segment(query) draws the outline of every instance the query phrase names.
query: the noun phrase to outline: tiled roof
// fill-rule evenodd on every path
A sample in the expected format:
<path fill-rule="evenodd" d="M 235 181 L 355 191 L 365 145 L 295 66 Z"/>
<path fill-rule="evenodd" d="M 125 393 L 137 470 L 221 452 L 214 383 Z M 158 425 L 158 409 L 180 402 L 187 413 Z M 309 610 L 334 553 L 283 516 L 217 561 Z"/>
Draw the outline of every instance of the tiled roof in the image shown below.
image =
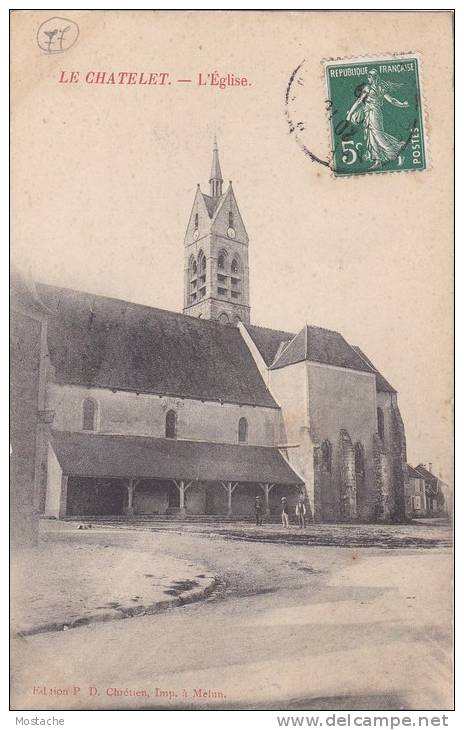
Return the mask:
<path fill-rule="evenodd" d="M 306 360 L 320 363 L 372 373 L 372 369 L 365 361 L 349 344 L 340 334 L 334 331 L 318 327 L 306 325 L 282 351 L 270 368 L 277 369 Z"/>
<path fill-rule="evenodd" d="M 388 392 L 396 393 L 397 391 L 390 384 L 385 378 L 375 367 L 372 362 L 363 352 L 358 346 L 352 346 L 368 364 L 376 374 L 376 387 L 377 391 Z"/>
<path fill-rule="evenodd" d="M 71 476 L 108 477 L 120 478 L 125 477 L 246 482 L 251 483 L 258 482 L 282 484 L 301 484 L 301 478 L 297 476 L 276 448 L 163 439 L 138 436 L 129 436 L 53 431 L 51 439 L 53 448 L 64 474 Z"/>
<path fill-rule="evenodd" d="M 407 466 L 408 474 L 409 478 L 422 479 L 424 479 L 423 475 L 416 470 L 418 469 L 415 469 L 408 464 Z"/>
<path fill-rule="evenodd" d="M 48 320 L 48 347 L 57 382 L 140 392 L 145 392 L 278 408 L 276 403 L 262 379 L 251 354 L 238 329 L 211 321 L 77 291 L 42 285 L 38 285 L 40 296 L 52 313 Z"/>
<path fill-rule="evenodd" d="M 250 336 L 260 353 L 264 361 L 268 367 L 272 364 L 279 349 L 283 343 L 287 343 L 295 337 L 294 333 L 286 332 L 253 325 L 246 324 L 244 325 Z"/>
<path fill-rule="evenodd" d="M 415 469 L 421 476 L 421 478 L 423 478 L 428 482 L 437 482 L 437 477 L 434 475 L 428 470 L 423 466 L 420 464 L 415 467 Z"/>

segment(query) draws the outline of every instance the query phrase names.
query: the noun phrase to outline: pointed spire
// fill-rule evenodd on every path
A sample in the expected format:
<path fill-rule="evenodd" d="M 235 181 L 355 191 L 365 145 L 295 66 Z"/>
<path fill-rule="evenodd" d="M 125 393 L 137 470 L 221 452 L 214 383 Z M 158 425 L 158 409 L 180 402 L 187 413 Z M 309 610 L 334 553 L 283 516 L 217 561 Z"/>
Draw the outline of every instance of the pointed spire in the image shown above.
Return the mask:
<path fill-rule="evenodd" d="M 222 187 L 223 181 L 222 174 L 220 166 L 217 142 L 216 135 L 214 135 L 213 152 L 212 165 L 211 170 L 210 181 L 210 195 L 213 197 L 220 197 L 222 194 Z"/>

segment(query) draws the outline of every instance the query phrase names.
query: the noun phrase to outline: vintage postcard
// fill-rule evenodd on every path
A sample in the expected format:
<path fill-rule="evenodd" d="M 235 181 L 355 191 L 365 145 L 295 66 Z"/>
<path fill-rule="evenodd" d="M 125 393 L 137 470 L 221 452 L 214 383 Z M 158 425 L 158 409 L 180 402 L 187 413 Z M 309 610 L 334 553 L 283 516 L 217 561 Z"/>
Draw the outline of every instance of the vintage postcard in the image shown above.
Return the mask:
<path fill-rule="evenodd" d="M 11 13 L 12 174 L 11 307 L 11 707 L 15 710 L 131 710 L 442 711 L 453 709 L 453 443 L 452 420 L 453 376 L 453 12 L 17 10 Z"/>

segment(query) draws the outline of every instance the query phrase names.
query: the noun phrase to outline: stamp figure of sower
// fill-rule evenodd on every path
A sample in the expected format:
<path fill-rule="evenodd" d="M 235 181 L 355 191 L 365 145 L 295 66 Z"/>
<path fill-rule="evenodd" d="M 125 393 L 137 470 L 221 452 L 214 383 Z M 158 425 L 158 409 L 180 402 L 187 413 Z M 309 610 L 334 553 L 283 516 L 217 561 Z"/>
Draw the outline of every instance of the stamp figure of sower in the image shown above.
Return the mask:
<path fill-rule="evenodd" d="M 403 157 L 401 153 L 406 144 L 384 130 L 383 106 L 384 100 L 396 107 L 403 108 L 410 106 L 408 101 L 400 101 L 389 93 L 400 87 L 404 84 L 387 81 L 380 78 L 376 69 L 371 69 L 368 74 L 368 81 L 355 89 L 358 97 L 346 115 L 346 119 L 356 124 L 362 124 L 364 129 L 364 138 L 367 150 L 365 158 L 373 162 L 371 169 L 377 169 L 385 162 L 397 160 L 400 167 L 403 162 Z"/>

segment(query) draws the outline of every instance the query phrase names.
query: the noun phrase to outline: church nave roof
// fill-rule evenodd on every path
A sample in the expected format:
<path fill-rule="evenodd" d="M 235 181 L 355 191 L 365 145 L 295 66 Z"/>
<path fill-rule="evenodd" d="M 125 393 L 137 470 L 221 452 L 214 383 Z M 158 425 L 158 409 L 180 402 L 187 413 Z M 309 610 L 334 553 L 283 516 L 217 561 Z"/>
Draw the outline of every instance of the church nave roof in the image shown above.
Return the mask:
<path fill-rule="evenodd" d="M 217 322 L 83 292 L 39 284 L 38 289 L 42 300 L 51 311 L 48 320 L 48 347 L 57 382 L 132 391 L 279 408 L 265 384 L 246 344 L 237 327 L 227 327 Z"/>

